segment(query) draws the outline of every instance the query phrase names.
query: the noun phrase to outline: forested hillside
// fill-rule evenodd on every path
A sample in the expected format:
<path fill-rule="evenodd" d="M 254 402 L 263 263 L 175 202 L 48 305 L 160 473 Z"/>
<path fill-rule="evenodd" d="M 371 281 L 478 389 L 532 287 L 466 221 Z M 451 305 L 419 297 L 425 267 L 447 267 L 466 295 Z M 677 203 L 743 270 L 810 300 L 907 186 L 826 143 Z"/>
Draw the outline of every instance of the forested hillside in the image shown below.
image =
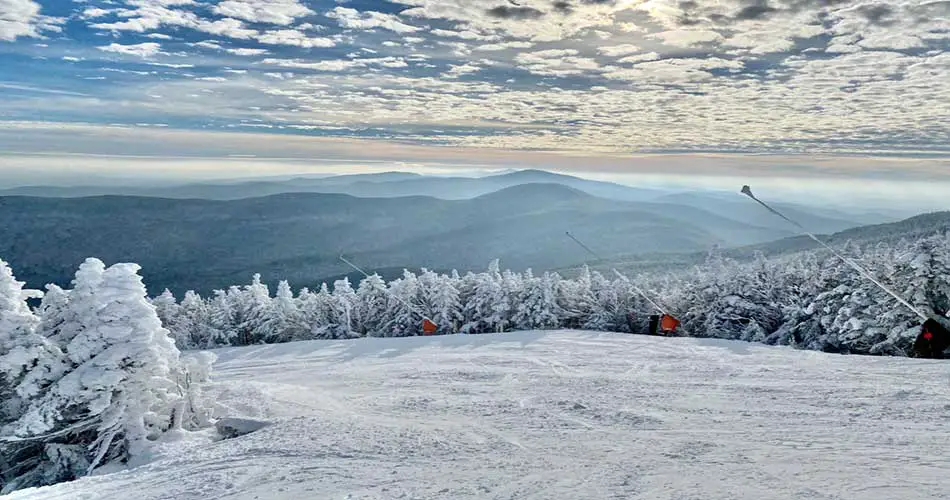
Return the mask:
<path fill-rule="evenodd" d="M 35 288 L 51 281 L 66 286 L 75 267 L 91 254 L 110 262 L 138 262 L 150 287 L 169 288 L 180 294 L 189 289 L 206 292 L 235 283 L 258 271 L 267 280 L 287 279 L 299 287 L 350 271 L 337 258 L 346 252 L 368 268 L 379 269 L 422 266 L 433 269 L 479 270 L 493 258 L 502 258 L 511 268 L 543 270 L 578 264 L 587 257 L 563 235 L 569 230 L 594 243 L 605 256 L 631 253 L 703 251 L 714 245 L 727 246 L 771 240 L 786 235 L 785 230 L 752 226 L 692 207 L 668 204 L 623 202 L 596 197 L 560 184 L 523 184 L 468 200 L 444 200 L 428 197 L 384 198 L 357 198 L 346 195 L 301 193 L 229 201 L 191 200 L 114 196 L 69 199 L 14 197 L 0 198 L 0 257 L 16 263 L 19 276 Z"/>

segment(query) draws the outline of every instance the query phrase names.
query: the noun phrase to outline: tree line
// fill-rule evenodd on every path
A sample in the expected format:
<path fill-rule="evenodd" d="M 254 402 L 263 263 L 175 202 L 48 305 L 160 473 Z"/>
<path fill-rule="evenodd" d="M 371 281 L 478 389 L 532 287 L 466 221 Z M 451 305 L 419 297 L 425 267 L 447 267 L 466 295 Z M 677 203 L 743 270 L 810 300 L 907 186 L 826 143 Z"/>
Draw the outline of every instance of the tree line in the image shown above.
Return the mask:
<path fill-rule="evenodd" d="M 833 352 L 906 356 L 920 328 L 917 316 L 833 255 L 819 250 L 772 258 L 758 255 L 750 261 L 737 261 L 713 251 L 702 265 L 678 273 L 625 276 L 599 273 L 586 267 L 570 279 L 553 272 L 542 273 L 502 271 L 497 260 L 481 273 L 438 273 L 424 269 L 417 272 L 406 270 L 400 278 L 387 282 L 374 274 L 354 285 L 347 279 L 294 292 L 286 281 L 279 282 L 273 295 L 257 274 L 249 284 L 216 291 L 207 298 L 189 290 L 179 302 L 168 290 L 151 300 L 163 323 L 184 350 L 316 339 L 421 336 L 423 316 L 437 324 L 437 334 L 472 334 L 526 330 L 569 328 L 646 334 L 653 307 L 634 290 L 640 288 L 681 320 L 683 335 L 733 339 Z M 840 249 L 923 312 L 943 319 L 950 310 L 950 234 L 939 234 L 890 244 L 846 244 Z M 62 292 L 53 287 L 46 297 L 55 300 Z"/>

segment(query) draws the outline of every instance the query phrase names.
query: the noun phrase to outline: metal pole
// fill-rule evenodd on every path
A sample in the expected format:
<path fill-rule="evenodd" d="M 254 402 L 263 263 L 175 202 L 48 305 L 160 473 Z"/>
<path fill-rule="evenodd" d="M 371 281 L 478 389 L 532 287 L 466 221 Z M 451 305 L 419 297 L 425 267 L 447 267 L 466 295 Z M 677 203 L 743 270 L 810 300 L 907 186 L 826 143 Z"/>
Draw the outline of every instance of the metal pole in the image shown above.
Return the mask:
<path fill-rule="evenodd" d="M 394 294 L 387 287 L 385 290 L 388 295 L 407 307 L 412 312 L 418 315 L 423 319 L 435 323 L 432 319 L 423 314 L 409 303 Z M 369 274 L 348 260 L 343 255 L 339 255 L 339 259 L 368 278 L 372 277 Z"/>
<path fill-rule="evenodd" d="M 799 228 L 806 235 L 828 250 L 873 283 L 886 292 L 921 318 L 926 321 L 930 318 L 876 279 L 871 273 L 852 260 L 841 254 L 833 248 L 822 241 L 800 224 L 784 215 L 756 197 L 752 192 L 750 186 L 746 185 L 742 188 L 741 193 L 746 195 L 764 207 L 771 212 Z"/>
<path fill-rule="evenodd" d="M 668 312 L 652 299 L 642 290 L 626 277 L 614 268 L 611 270 L 620 278 L 628 282 L 633 289 L 656 309 L 663 314 L 668 315 Z M 593 250 L 583 243 L 567 230 L 565 234 L 575 242 L 598 260 L 605 260 Z"/>

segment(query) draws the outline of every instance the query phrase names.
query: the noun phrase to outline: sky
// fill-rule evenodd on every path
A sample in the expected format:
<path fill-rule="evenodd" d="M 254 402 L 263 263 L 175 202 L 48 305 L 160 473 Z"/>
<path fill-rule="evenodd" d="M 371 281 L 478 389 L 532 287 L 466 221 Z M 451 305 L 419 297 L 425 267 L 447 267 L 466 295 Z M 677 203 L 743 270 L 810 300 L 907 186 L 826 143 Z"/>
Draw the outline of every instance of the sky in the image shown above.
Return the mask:
<path fill-rule="evenodd" d="M 884 189 L 896 181 L 944 192 L 950 177 L 950 1 L 941 0 L 220 0 L 0 0 L 0 170 L 9 183 L 36 174 L 113 174 L 249 175 L 301 170 L 455 169 L 538 167 L 601 176 L 731 183 L 738 178 Z"/>

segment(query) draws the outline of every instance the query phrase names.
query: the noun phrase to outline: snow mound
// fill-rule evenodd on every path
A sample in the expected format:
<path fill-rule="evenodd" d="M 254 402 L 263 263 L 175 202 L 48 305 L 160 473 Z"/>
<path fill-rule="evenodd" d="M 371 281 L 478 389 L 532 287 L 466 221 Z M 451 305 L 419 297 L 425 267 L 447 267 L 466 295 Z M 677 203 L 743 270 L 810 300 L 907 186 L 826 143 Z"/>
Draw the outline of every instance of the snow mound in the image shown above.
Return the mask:
<path fill-rule="evenodd" d="M 127 470 L 11 495 L 15 500 L 183 499 L 538 499 L 803 499 L 946 499 L 950 458 L 950 426 L 945 425 L 950 394 L 945 361 L 843 356 L 738 342 L 569 331 L 532 332 L 507 334 L 304 342 L 218 350 L 214 371 L 222 416 L 268 421 L 272 424 L 237 439 L 193 442 L 176 455 L 168 447 L 157 460 Z"/>

